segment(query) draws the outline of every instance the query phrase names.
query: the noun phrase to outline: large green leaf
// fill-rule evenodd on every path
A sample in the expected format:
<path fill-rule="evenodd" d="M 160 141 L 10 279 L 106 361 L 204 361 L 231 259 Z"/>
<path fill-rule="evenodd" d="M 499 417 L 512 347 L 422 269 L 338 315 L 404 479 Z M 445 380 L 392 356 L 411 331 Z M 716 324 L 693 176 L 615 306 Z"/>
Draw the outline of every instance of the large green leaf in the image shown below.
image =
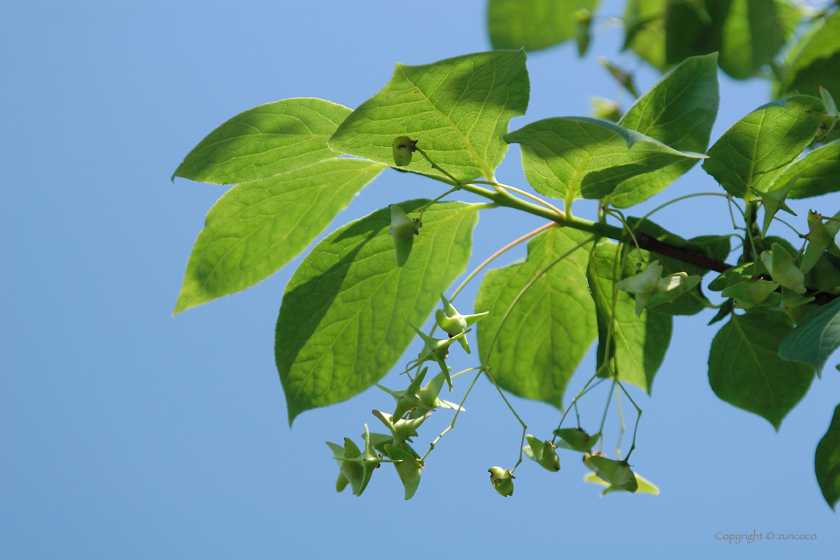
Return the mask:
<path fill-rule="evenodd" d="M 650 393 L 654 377 L 664 358 L 670 339 L 673 321 L 670 315 L 651 312 L 646 309 L 637 317 L 635 311 L 635 301 L 628 293 L 619 290 L 616 296 L 615 314 L 611 316 L 615 282 L 635 274 L 635 258 L 629 257 L 622 272 L 616 265 L 617 245 L 603 238 L 596 244 L 591 253 L 587 274 L 588 286 L 595 303 L 598 322 L 598 367 L 600 368 L 608 356 L 612 358 L 611 365 L 618 371 L 619 379 L 635 384 Z M 611 319 L 613 324 L 609 353 L 605 343 Z M 602 371 L 602 376 L 608 376 L 608 371 Z"/>
<path fill-rule="evenodd" d="M 804 157 L 789 167 L 775 184 L 784 185 L 796 176 L 801 174 L 791 191 L 787 194 L 787 198 L 796 199 L 806 198 L 834 192 L 840 191 L 840 140 L 836 140 L 810 152 Z"/>
<path fill-rule="evenodd" d="M 783 360 L 778 354 L 780 342 L 794 329 L 791 320 L 782 312 L 757 308 L 744 315 L 732 315 L 729 322 L 718 331 L 712 342 L 709 360 L 709 382 L 716 395 L 721 399 L 735 406 L 759 415 L 766 419 L 778 430 L 785 415 L 804 397 L 814 376 L 814 370 L 809 366 Z"/>
<path fill-rule="evenodd" d="M 625 13 L 626 27 L 625 48 L 631 48 L 645 60 L 662 72 L 690 57 L 720 52 L 719 64 L 722 70 L 736 79 L 746 79 L 756 74 L 763 65 L 770 63 L 792 32 L 801 15 L 799 10 L 784 0 L 630 0 Z"/>
<path fill-rule="evenodd" d="M 687 59 L 662 78 L 640 98 L 636 102 L 621 119 L 619 124 L 629 129 L 637 131 L 678 150 L 705 153 L 717 113 L 719 101 L 717 74 L 717 53 Z M 620 208 L 630 207 L 658 193 L 696 164 L 697 159 L 682 159 L 658 170 L 633 177 L 621 183 L 606 200 L 609 204 Z"/>
<path fill-rule="evenodd" d="M 408 323 L 422 324 L 435 306 L 447 286 L 465 270 L 471 250 L 471 232 L 477 222 L 477 206 L 454 202 L 433 204 L 423 215 L 423 224 L 409 258 L 403 267 L 397 267 L 392 237 L 388 234 L 391 210 L 385 208 L 338 229 L 316 245 L 303 261 L 287 285 L 278 317 L 275 344 L 276 363 L 285 393 L 290 423 L 303 411 L 344 400 L 362 391 L 380 379 L 397 361 L 415 335 Z M 418 209 L 426 201 L 416 200 L 399 204 L 408 213 Z"/>
<path fill-rule="evenodd" d="M 835 409 L 830 426 L 818 445 L 815 454 L 815 467 L 816 477 L 826 502 L 834 509 L 837 502 L 840 498 L 840 404 Z"/>
<path fill-rule="evenodd" d="M 840 346 L 840 298 L 836 298 L 831 303 L 824 305 L 807 316 L 782 342 L 779 348 L 779 354 L 783 359 L 806 363 L 812 366 L 820 376 L 828 357 Z"/>
<path fill-rule="evenodd" d="M 801 16 L 799 9 L 784 1 L 776 0 L 732 0 L 728 14 L 722 26 L 722 41 L 720 47 L 720 68 L 730 76 L 737 79 L 746 79 L 756 74 L 763 65 L 770 63 L 791 34 Z M 719 5 L 728 3 L 718 0 Z"/>
<path fill-rule="evenodd" d="M 755 198 L 753 191 L 766 192 L 775 181 L 812 141 L 819 127 L 818 121 L 809 114 L 813 111 L 824 112 L 824 106 L 821 100 L 810 96 L 800 95 L 778 100 L 762 106 L 737 122 L 718 139 L 708 152 L 709 158 L 703 164 L 703 169 L 715 178 L 728 193 L 746 200 Z"/>
<path fill-rule="evenodd" d="M 521 290 L 541 271 L 553 261 L 586 239 L 588 234 L 567 228 L 552 227 L 529 242 L 527 261 L 487 272 L 479 290 L 475 305 L 476 312 L 490 311 L 490 315 L 477 324 L 479 349 L 483 364 L 488 365 L 499 386 L 519 396 L 543 401 L 562 409 L 565 387 L 597 333 L 594 305 L 586 287 L 586 270 L 590 244 L 585 245 L 555 265 L 530 287 L 511 310 L 489 355 L 487 351 L 507 310 Z"/>
<path fill-rule="evenodd" d="M 342 123 L 329 142 L 330 147 L 337 151 L 393 165 L 392 146 L 394 138 L 408 135 L 432 160 L 459 180 L 467 181 L 481 176 L 491 181 L 494 170 L 503 159 L 508 145 L 502 140 L 511 117 L 524 115 L 529 100 L 529 84 L 524 51 L 496 51 L 463 56 L 421 66 L 396 65 L 394 75 L 385 87 L 358 108 Z M 438 177 L 444 176 L 416 153 L 412 161 L 405 169 Z"/>
<path fill-rule="evenodd" d="M 505 136 L 507 142 L 520 144 L 524 171 L 530 184 L 541 194 L 570 201 L 579 198 L 600 199 L 608 195 L 623 181 L 687 159 L 695 160 L 705 157 L 701 154 L 678 151 L 644 134 L 604 120 L 582 117 L 560 117 L 537 121 Z"/>
<path fill-rule="evenodd" d="M 625 25 L 625 40 L 622 50 L 631 49 L 643 59 L 654 67 L 662 71 L 666 70 L 665 57 L 665 16 L 667 8 L 668 0 L 628 0 L 624 15 Z"/>
<path fill-rule="evenodd" d="M 493 49 L 514 49 L 523 48 L 530 51 L 546 48 L 575 37 L 576 25 L 575 11 L 582 8 L 593 12 L 599 0 L 490 0 L 488 8 L 488 29 Z"/>
<path fill-rule="evenodd" d="M 357 192 L 376 177 L 385 165 L 361 160 L 343 158 L 323 161 L 302 169 L 235 186 L 222 196 L 207 214 L 204 229 L 200 232 L 192 251 L 174 313 L 247 288 L 268 277 L 300 253 L 330 222 L 339 211 L 347 206 Z"/>
<path fill-rule="evenodd" d="M 788 70 L 776 93 L 777 97 L 797 93 L 819 96 L 819 86 L 826 88 L 836 99 L 840 99 L 840 12 L 835 12 L 830 18 L 817 20 L 810 31 L 802 39 L 798 47 L 792 51 Z"/>
<path fill-rule="evenodd" d="M 220 184 L 233 184 L 265 178 L 331 158 L 336 155 L 326 144 L 339 125 L 350 113 L 350 109 L 325 100 L 310 98 L 295 98 L 262 105 L 239 114 L 215 129 L 192 150 L 172 175 L 197 181 Z"/>

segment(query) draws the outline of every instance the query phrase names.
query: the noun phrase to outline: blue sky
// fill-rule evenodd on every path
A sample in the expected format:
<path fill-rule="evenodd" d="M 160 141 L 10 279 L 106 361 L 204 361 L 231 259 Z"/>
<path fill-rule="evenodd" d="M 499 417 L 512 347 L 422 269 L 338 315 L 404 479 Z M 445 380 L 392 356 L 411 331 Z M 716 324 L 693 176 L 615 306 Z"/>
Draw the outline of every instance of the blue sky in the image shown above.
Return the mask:
<path fill-rule="evenodd" d="M 661 487 L 661 495 L 599 495 L 599 487 L 581 482 L 585 471 L 575 455 L 563 455 L 560 475 L 526 463 L 517 470 L 515 497 L 503 499 L 489 485 L 487 468 L 513 465 L 521 430 L 488 381 L 481 379 L 456 427 L 429 457 L 417 495 L 407 503 L 393 469 L 379 469 L 362 498 L 333 490 L 338 469 L 323 441 L 340 441 L 377 422 L 369 411 L 390 405 L 390 397 L 374 388 L 344 403 L 302 414 L 291 431 L 273 357 L 273 331 L 283 291 L 300 258 L 254 288 L 170 317 L 192 245 L 208 210 L 225 187 L 168 179 L 180 161 L 206 134 L 233 115 L 262 103 L 293 97 L 320 97 L 355 108 L 388 81 L 396 61 L 415 65 L 488 49 L 484 0 L 405 2 L 21 2 L 5 0 L 0 8 L 0 158 L 4 199 L 0 211 L 0 558 L 353 558 L 368 555 L 494 557 L 628 554 L 632 557 L 781 558 L 834 551 L 840 542 L 836 518 L 820 494 L 813 471 L 813 451 L 829 424 L 840 387 L 833 361 L 776 434 L 769 422 L 718 400 L 707 383 L 708 348 L 717 329 L 705 327 L 712 314 L 676 318 L 673 340 L 650 397 L 632 392 L 644 412 L 633 458 L 638 471 Z M 623 95 L 596 60 L 603 54 L 637 71 L 640 90 L 658 77 L 629 55 L 617 55 L 623 32 L 602 22 L 591 50 L 581 61 L 570 44 L 528 56 L 532 95 L 527 117 L 513 120 L 512 129 L 545 117 L 588 114 L 588 97 Z M 390 203 L 439 193 L 437 184 L 387 170 L 343 211 L 327 231 Z M 686 237 L 720 232 L 730 221 L 721 198 L 672 205 L 657 221 Z M 498 210 L 479 219 L 471 267 L 541 222 Z M 765 82 L 736 83 L 721 74 L 721 107 L 712 139 L 769 98 Z M 671 197 L 720 188 L 698 168 L 634 213 L 641 214 Z M 533 434 L 548 434 L 560 417 L 553 407 L 511 399 Z M 813 542 L 725 543 L 716 533 L 816 533 Z M 498 172 L 500 181 L 526 187 L 515 146 Z M 425 424 L 419 449 L 446 426 L 450 417 L 441 411 Z M 595 367 L 591 351 L 570 386 L 570 394 L 583 384 Z M 477 365 L 453 351 L 455 370 Z M 383 382 L 396 390 L 403 382 L 393 371 Z M 477 284 L 459 298 L 463 305 L 475 297 Z M 576 213 L 592 219 L 593 207 L 582 204 Z M 837 195 L 820 205 L 836 211 Z M 802 218 L 809 202 L 794 207 Z M 603 13 L 617 15 L 615 1 Z M 589 410 L 596 423 L 600 404 Z"/>

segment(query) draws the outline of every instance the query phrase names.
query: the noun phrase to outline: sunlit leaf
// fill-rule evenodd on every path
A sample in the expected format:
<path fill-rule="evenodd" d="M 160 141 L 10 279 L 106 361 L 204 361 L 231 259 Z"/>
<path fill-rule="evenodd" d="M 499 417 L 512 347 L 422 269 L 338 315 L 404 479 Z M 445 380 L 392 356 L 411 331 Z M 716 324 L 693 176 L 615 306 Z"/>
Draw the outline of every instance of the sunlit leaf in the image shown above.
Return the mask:
<path fill-rule="evenodd" d="M 622 50 L 631 49 L 643 59 L 656 68 L 662 71 L 666 70 L 665 57 L 665 18 L 668 0 L 628 0 L 624 15 L 625 25 L 625 38 Z"/>
<path fill-rule="evenodd" d="M 779 355 L 779 344 L 793 329 L 792 322 L 783 312 L 757 309 L 743 315 L 732 315 L 729 322 L 721 328 L 713 340 L 709 360 L 709 382 L 716 395 L 724 401 L 765 418 L 778 430 L 783 418 L 804 396 L 814 377 L 814 370 L 810 366 L 784 360 Z"/>
<path fill-rule="evenodd" d="M 720 68 L 730 76 L 737 79 L 746 79 L 756 74 L 763 65 L 770 63 L 791 34 L 801 16 L 800 10 L 786 1 L 772 0 L 732 0 L 728 13 L 721 29 L 720 60 Z M 724 5 L 730 2 L 716 2 Z M 675 33 L 685 32 L 676 29 Z"/>
<path fill-rule="evenodd" d="M 626 22 L 625 48 L 631 48 L 645 60 L 662 72 L 690 57 L 720 52 L 720 68 L 735 79 L 744 79 L 753 76 L 764 65 L 770 63 L 790 35 L 801 15 L 799 10 L 784 0 L 630 0 L 625 15 Z"/>
<path fill-rule="evenodd" d="M 451 202 L 434 204 L 424 213 L 422 233 L 416 238 L 411 257 L 403 267 L 397 267 L 391 236 L 387 233 L 390 226 L 390 210 L 385 208 L 340 228 L 316 245 L 303 261 L 288 283 L 278 317 L 275 344 L 276 361 L 286 398 L 290 423 L 302 411 L 348 399 L 378 381 L 397 361 L 415 335 L 406 321 L 421 325 L 434 308 L 448 285 L 465 270 L 471 248 L 471 232 L 477 221 L 476 206 Z M 414 200 L 399 204 L 409 213 L 426 202 Z"/>
<path fill-rule="evenodd" d="M 717 113 L 719 100 L 717 74 L 717 53 L 687 59 L 662 78 L 633 105 L 619 122 L 622 126 L 642 133 L 674 149 L 692 152 L 705 152 Z M 689 170 L 698 161 L 694 159 L 683 159 L 652 172 L 636 176 L 621 183 L 608 198 L 607 202 L 619 208 L 626 208 L 647 199 L 661 191 L 677 178 Z"/>
<path fill-rule="evenodd" d="M 528 51 L 543 49 L 575 37 L 577 21 L 573 13 L 578 9 L 583 8 L 593 11 L 599 0 L 490 0 L 488 7 L 488 29 L 493 49 L 514 49 L 523 48 Z"/>
<path fill-rule="evenodd" d="M 805 34 L 796 48 L 792 50 L 789 60 L 789 68 L 775 95 L 779 97 L 796 93 L 819 96 L 819 86 L 825 87 L 836 99 L 840 99 L 840 38 L 840 12 L 835 12 L 832 16 L 815 20 L 809 32 Z"/>
<path fill-rule="evenodd" d="M 176 313 L 219 297 L 243 290 L 268 277 L 296 256 L 323 231 L 338 212 L 345 207 L 359 190 L 376 177 L 385 166 L 373 162 L 350 159 L 331 159 L 298 170 L 235 186 L 222 196 L 207 214 L 204 228 L 198 236 L 188 263 L 183 284 L 175 308 Z"/>
<path fill-rule="evenodd" d="M 483 364 L 488 365 L 499 386 L 519 396 L 544 401 L 562 409 L 565 387 L 597 333 L 593 302 L 586 288 L 586 267 L 590 245 L 585 245 L 555 265 L 528 290 L 512 309 L 488 357 L 487 351 L 508 308 L 525 285 L 554 260 L 587 238 L 588 234 L 567 228 L 552 227 L 528 242 L 528 260 L 488 272 L 480 287 L 475 306 L 477 312 L 490 311 L 489 316 L 477 324 L 479 351 Z"/>
<path fill-rule="evenodd" d="M 197 181 L 220 184 L 232 184 L 262 179 L 310 165 L 337 155 L 326 144 L 341 122 L 350 114 L 350 109 L 325 100 L 310 98 L 296 98 L 261 105 L 237 115 L 214 130 L 189 153 L 173 175 Z"/>
<path fill-rule="evenodd" d="M 601 199 L 612 193 L 617 186 L 627 179 L 650 172 L 686 159 L 694 161 L 703 158 L 702 154 L 678 151 L 646 135 L 603 120 L 584 117 L 564 117 L 547 119 L 535 122 L 505 136 L 507 142 L 521 144 L 523 168 L 530 184 L 541 194 L 570 201 L 579 198 Z"/>
<path fill-rule="evenodd" d="M 815 97 L 800 95 L 774 101 L 759 108 L 740 120 L 721 136 L 708 151 L 709 158 L 703 164 L 703 169 L 717 180 L 726 191 L 735 196 L 748 200 L 756 198 L 753 191 L 766 192 L 784 172 L 787 165 L 793 162 L 813 139 L 819 127 L 819 122 L 809 113 L 824 110 L 823 102 Z"/>
<path fill-rule="evenodd" d="M 392 79 L 385 87 L 355 110 L 341 125 L 329 141 L 330 147 L 339 152 L 393 165 L 393 142 L 396 137 L 409 136 L 435 162 L 458 180 L 469 180 L 479 177 L 492 179 L 494 170 L 502 160 L 508 146 L 502 139 L 511 118 L 524 115 L 529 99 L 529 84 L 524 51 L 495 51 L 457 57 L 422 66 L 409 66 L 397 63 Z M 416 152 L 410 164 L 400 168 L 441 178 L 446 178 Z"/>

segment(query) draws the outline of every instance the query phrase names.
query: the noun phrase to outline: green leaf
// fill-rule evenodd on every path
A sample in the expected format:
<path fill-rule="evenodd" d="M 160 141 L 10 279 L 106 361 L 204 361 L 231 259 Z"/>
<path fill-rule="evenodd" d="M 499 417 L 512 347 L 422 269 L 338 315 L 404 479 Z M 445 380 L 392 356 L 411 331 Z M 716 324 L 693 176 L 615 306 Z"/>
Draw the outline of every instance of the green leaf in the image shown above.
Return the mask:
<path fill-rule="evenodd" d="M 791 199 L 802 199 L 840 191 L 840 139 L 812 151 L 788 168 L 776 183 L 784 184 L 800 173 L 801 175 L 787 196 Z"/>
<path fill-rule="evenodd" d="M 729 235 L 708 235 L 691 238 L 688 243 L 702 247 L 707 255 L 715 260 L 724 261 L 731 252 L 731 244 Z"/>
<path fill-rule="evenodd" d="M 220 184 L 232 184 L 261 179 L 307 166 L 323 160 L 332 158 L 336 155 L 327 145 L 327 141 L 339 125 L 350 113 L 350 109 L 325 100 L 310 98 L 295 98 L 262 105 L 244 112 L 227 121 L 204 138 L 185 158 L 173 175 L 197 181 Z"/>
<path fill-rule="evenodd" d="M 781 295 L 774 292 L 780 285 L 776 282 L 767 281 L 760 279 L 754 279 L 747 281 L 733 284 L 722 291 L 721 296 L 727 298 L 731 298 L 735 300 L 735 305 L 743 309 L 748 309 L 757 306 L 774 306 L 781 297 Z"/>
<path fill-rule="evenodd" d="M 630 0 L 625 14 L 626 32 L 624 48 L 631 48 L 645 60 L 658 69 L 664 71 L 690 57 L 720 52 L 719 64 L 722 70 L 736 79 L 744 79 L 752 76 L 764 65 L 770 63 L 791 33 L 800 17 L 800 11 L 783 0 Z"/>
<path fill-rule="evenodd" d="M 490 0 L 488 8 L 488 29 L 493 49 L 514 49 L 523 48 L 528 51 L 543 49 L 565 41 L 575 36 L 577 19 L 573 15 L 578 8 L 585 8 L 592 12 L 598 4 L 598 0 Z"/>
<path fill-rule="evenodd" d="M 477 312 L 490 311 L 489 316 L 477 324 L 477 335 L 482 363 L 487 365 L 499 386 L 519 396 L 543 401 L 562 409 L 564 389 L 597 333 L 594 306 L 585 284 L 589 245 L 585 245 L 555 265 L 526 292 L 512 309 L 489 356 L 487 350 L 509 306 L 527 283 L 553 261 L 587 238 L 588 234 L 568 228 L 552 227 L 529 241 L 527 261 L 487 272 L 477 295 L 475 306 Z"/>
<path fill-rule="evenodd" d="M 640 132 L 677 150 L 702 153 L 706 151 L 719 104 L 717 73 L 717 53 L 687 59 L 663 77 L 633 105 L 619 122 L 623 127 Z M 686 172 L 696 163 L 696 159 L 683 159 L 650 173 L 636 176 L 621 183 L 608 198 L 608 202 L 615 207 L 624 208 L 634 205 L 660 192 L 677 178 Z"/>
<path fill-rule="evenodd" d="M 827 504 L 834 510 L 837 502 L 840 498 L 840 404 L 835 409 L 830 426 L 818 445 L 815 454 L 815 469 L 817 480 Z"/>
<path fill-rule="evenodd" d="M 609 354 L 606 347 L 606 339 L 611 319 L 612 304 L 614 293 L 614 283 L 635 273 L 635 257 L 628 256 L 622 275 L 615 263 L 618 247 L 612 242 L 602 239 L 595 245 L 590 256 L 587 278 L 590 292 L 594 300 L 598 321 L 598 369 L 602 366 L 607 356 L 611 357 L 610 365 L 618 372 L 619 379 L 637 385 L 650 393 L 654 377 L 664 358 L 670 339 L 673 321 L 671 316 L 644 310 L 637 318 L 634 299 L 628 294 L 619 290 L 615 293 L 616 301 Z M 602 370 L 600 375 L 609 378 L 610 372 Z"/>
<path fill-rule="evenodd" d="M 776 0 L 733 0 L 727 16 L 722 27 L 722 38 L 720 48 L 720 65 L 722 70 L 734 79 L 746 79 L 756 74 L 763 65 L 770 63 L 791 34 L 801 16 L 800 10 L 787 2 Z"/>
<path fill-rule="evenodd" d="M 494 170 L 503 159 L 508 145 L 501 140 L 512 117 L 524 115 L 529 100 L 529 81 L 523 51 L 497 51 L 463 56 L 421 66 L 396 65 L 394 75 L 385 87 L 354 111 L 339 127 L 328 143 L 336 151 L 393 165 L 393 140 L 401 136 L 409 136 L 436 163 L 459 180 L 468 181 L 481 176 L 492 181 Z M 450 181 L 422 157 L 414 157 L 410 164 L 400 168 Z"/>
<path fill-rule="evenodd" d="M 829 357 L 840 345 L 840 298 L 836 298 L 831 303 L 824 305 L 806 317 L 782 342 L 779 348 L 779 354 L 783 359 L 810 364 L 820 376 Z"/>
<path fill-rule="evenodd" d="M 817 19 L 808 33 L 804 35 L 798 46 L 792 50 L 787 72 L 776 93 L 777 97 L 797 93 L 819 96 L 819 86 L 823 86 L 836 98 L 840 98 L 840 27 L 840 12 L 836 12 L 826 19 Z"/>
<path fill-rule="evenodd" d="M 751 280 L 756 273 L 756 263 L 746 263 L 728 269 L 722 273 L 709 284 L 709 289 L 713 291 L 722 291 L 727 288 L 734 285 Z"/>
<path fill-rule="evenodd" d="M 342 401 L 362 391 L 380 379 L 397 361 L 415 335 L 406 321 L 422 324 L 434 308 L 441 293 L 466 267 L 471 248 L 471 232 L 477 221 L 477 206 L 454 202 L 433 204 L 424 214 L 424 225 L 405 266 L 397 267 L 391 236 L 387 233 L 390 226 L 390 210 L 385 208 L 338 229 L 316 245 L 303 261 L 287 285 L 277 323 L 275 347 L 276 362 L 286 398 L 290 424 L 302 411 Z M 415 210 L 428 201 L 416 200 L 399 204 L 407 213 Z"/>
<path fill-rule="evenodd" d="M 752 190 L 766 192 L 783 173 L 787 165 L 794 161 L 813 139 L 819 127 L 819 122 L 809 114 L 813 111 L 824 111 L 823 102 L 815 97 L 800 95 L 774 101 L 759 108 L 740 120 L 721 136 L 708 151 L 709 159 L 703 163 L 703 169 L 715 178 L 728 193 L 746 200 L 752 200 L 755 196 Z"/>
<path fill-rule="evenodd" d="M 584 117 L 564 117 L 547 119 L 535 122 L 505 136 L 507 142 L 521 144 L 523 168 L 530 184 L 541 194 L 570 201 L 579 198 L 601 199 L 607 196 L 626 179 L 647 173 L 686 159 L 696 160 L 705 157 L 701 154 L 682 152 L 669 147 L 646 135 L 606 121 Z"/>
<path fill-rule="evenodd" d="M 302 169 L 260 180 L 237 185 L 222 196 L 206 215 L 205 227 L 199 234 L 190 257 L 181 290 L 173 314 L 225 295 L 243 290 L 268 277 L 300 253 L 330 222 L 339 211 L 347 206 L 355 194 L 378 175 L 385 166 L 373 162 L 342 158 L 323 161 Z"/>
<path fill-rule="evenodd" d="M 624 14 L 625 26 L 625 39 L 622 50 L 631 49 L 644 60 L 661 71 L 665 71 L 665 14 L 669 0 L 629 0 Z"/>
<path fill-rule="evenodd" d="M 765 418 L 778 430 L 785 415 L 804 397 L 814 376 L 814 370 L 809 366 L 783 360 L 779 355 L 779 344 L 793 330 L 791 320 L 783 312 L 760 309 L 756 309 L 744 315 L 732 315 L 729 322 L 721 328 L 714 338 L 711 347 L 709 361 L 709 382 L 716 395 L 724 401 Z"/>

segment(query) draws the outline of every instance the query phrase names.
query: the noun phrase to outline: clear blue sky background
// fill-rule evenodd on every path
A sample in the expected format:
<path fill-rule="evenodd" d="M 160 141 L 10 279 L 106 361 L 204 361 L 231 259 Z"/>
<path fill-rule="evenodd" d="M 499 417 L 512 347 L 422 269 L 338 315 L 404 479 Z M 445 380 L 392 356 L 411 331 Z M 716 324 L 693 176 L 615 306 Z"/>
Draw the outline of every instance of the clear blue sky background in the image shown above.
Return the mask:
<path fill-rule="evenodd" d="M 0 558 L 356 558 L 366 556 L 494 558 L 612 556 L 663 558 L 789 558 L 838 550 L 837 517 L 823 501 L 813 473 L 813 454 L 840 396 L 836 357 L 776 434 L 768 422 L 718 400 L 707 383 L 707 352 L 716 327 L 706 328 L 711 312 L 675 320 L 675 335 L 650 397 L 633 392 L 644 413 L 633 459 L 637 470 L 660 486 L 662 495 L 599 495 L 600 487 L 581 482 L 585 472 L 576 455 L 563 454 L 563 471 L 553 475 L 528 462 L 519 468 L 514 498 L 502 499 L 489 485 L 487 468 L 514 465 L 521 430 L 487 380 L 480 380 L 459 423 L 430 456 L 416 497 L 408 503 L 391 467 L 380 469 L 362 498 L 333 490 L 338 469 L 323 441 L 359 436 L 364 423 L 377 424 L 370 409 L 392 407 L 390 397 L 374 388 L 344 403 L 302 414 L 291 431 L 273 357 L 273 330 L 284 287 L 300 259 L 254 288 L 170 318 L 189 253 L 206 213 L 225 188 L 168 179 L 185 154 L 211 130 L 235 114 L 260 104 L 290 97 L 317 96 L 354 108 L 385 85 L 396 61 L 417 65 L 488 49 L 485 0 L 402 2 L 48 2 L 4 0 L 0 9 L 0 157 L 3 199 L 0 220 Z M 595 60 L 602 54 L 637 70 L 641 90 L 657 78 L 631 56 L 616 55 L 623 33 L 600 23 L 591 53 L 579 61 L 571 44 L 529 56 L 531 99 L 528 116 L 511 122 L 512 129 L 547 116 L 587 115 L 589 95 L 620 96 L 621 92 Z M 439 185 L 388 170 L 362 192 L 327 231 L 395 201 L 438 194 Z M 657 220 L 687 237 L 719 232 L 729 224 L 726 204 L 712 197 L 674 205 Z M 721 108 L 713 138 L 770 97 L 765 82 L 736 83 L 721 75 Z M 480 218 L 471 268 L 508 241 L 541 224 L 498 211 Z M 547 436 L 560 418 L 551 406 L 511 399 L 533 434 Z M 817 534 L 814 542 L 725 543 L 715 534 L 754 532 Z M 699 167 L 638 212 L 678 195 L 720 189 Z M 500 180 L 525 187 L 515 146 L 498 173 Z M 443 429 L 451 416 L 440 411 L 424 425 L 418 450 Z M 600 395 L 584 406 L 584 423 L 597 424 L 603 404 Z M 591 352 L 569 390 L 576 391 L 594 370 Z M 455 370 L 476 365 L 460 352 L 452 352 Z M 392 372 L 383 383 L 397 389 L 404 381 Z M 468 309 L 476 286 L 459 298 Z M 603 9 L 606 16 L 619 13 L 615 1 Z M 591 218 L 593 209 L 583 203 L 578 213 Z M 837 196 L 821 205 L 836 211 Z M 802 219 L 809 203 L 796 206 Z"/>

